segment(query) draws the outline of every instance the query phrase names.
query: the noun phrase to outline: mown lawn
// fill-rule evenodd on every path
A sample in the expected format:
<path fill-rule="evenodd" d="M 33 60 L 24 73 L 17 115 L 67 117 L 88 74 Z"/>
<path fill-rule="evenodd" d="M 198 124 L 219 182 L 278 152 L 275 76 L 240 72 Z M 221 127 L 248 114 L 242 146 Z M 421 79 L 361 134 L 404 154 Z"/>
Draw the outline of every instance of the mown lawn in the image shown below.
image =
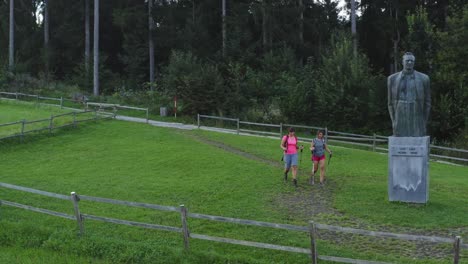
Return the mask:
<path fill-rule="evenodd" d="M 70 112 L 70 110 L 60 109 L 60 107 L 49 106 L 29 103 L 29 102 L 16 101 L 4 100 L 0 100 L 0 124 L 11 122 L 19 121 L 23 119 L 30 120 L 36 120 L 45 118 L 49 118 L 53 114 L 59 114 L 63 113 Z"/>
<path fill-rule="evenodd" d="M 334 194 L 335 198 L 334 203 L 336 208 L 347 215 L 365 219 L 372 223 L 406 227 L 411 227 L 431 230 L 436 228 L 453 227 L 468 227 L 468 167 L 451 165 L 431 162 L 429 171 L 430 175 L 430 198 L 428 204 L 423 205 L 389 202 L 387 192 L 387 178 L 388 158 L 386 154 L 375 153 L 368 151 L 339 147 L 329 146 L 333 151 L 333 156 L 328 169 L 328 179 L 338 184 L 338 189 Z M 248 137 L 204 131 L 196 131 L 200 135 L 215 140 L 263 157 L 266 159 L 279 160 L 282 152 L 279 148 L 280 140 L 275 141 L 269 138 L 253 137 Z M 311 169 L 310 153 L 304 150 L 301 164 L 304 174 L 308 174 Z M 302 177 L 302 181 L 305 185 L 308 177 Z M 303 142 L 308 148 L 310 143 Z"/>
<path fill-rule="evenodd" d="M 106 261 L 95 258 L 85 257 L 74 255 L 70 255 L 50 250 L 45 250 L 34 248 L 16 248 L 18 247 L 10 248 L 11 247 L 6 248 L 0 247 L 0 259 L 2 263 L 17 264 L 48 264 L 53 263 L 70 264 L 74 264 L 105 263 L 111 263 Z"/>
<path fill-rule="evenodd" d="M 10 143 L 0 146 L 0 182 L 4 182 L 67 195 L 74 191 L 81 194 L 108 198 L 173 206 L 185 205 L 191 212 L 280 223 L 307 225 L 307 221 L 280 209 L 276 202 L 278 195 L 294 194 L 293 188 L 281 182 L 281 173 L 278 168 L 254 161 L 193 139 L 193 135 L 216 140 L 272 160 L 280 160 L 279 140 L 231 135 L 200 131 L 183 131 L 117 121 L 105 121 L 81 126 L 77 129 L 58 132 L 51 137 L 36 137 L 23 144 Z M 97 222 L 90 220 L 85 221 L 85 236 L 78 239 L 76 222 L 9 207 L 2 205 L 0 216 L 0 248 L 9 259 L 19 256 L 18 250 L 26 250 L 41 259 L 47 251 L 67 256 L 81 255 L 84 261 L 95 259 L 118 263 L 309 263 L 309 256 L 191 239 L 191 252 L 184 252 L 181 234 Z M 466 207 L 462 202 L 466 200 L 466 167 L 456 167 L 431 163 L 431 194 L 435 192 L 427 206 L 411 206 L 386 202 L 386 156 L 336 147 L 329 171 L 330 180 L 338 183 L 339 188 L 335 196 L 334 206 L 346 215 L 362 219 L 370 224 L 386 224 L 394 226 L 408 226 L 421 228 L 467 226 Z M 189 228 L 192 233 L 308 248 L 310 240 L 305 233 L 189 219 Z M 180 227 L 180 214 L 165 212 L 80 201 L 81 213 Z M 451 263 L 447 260 L 410 260 L 395 253 L 386 254 L 384 249 L 376 252 L 368 251 L 360 252 L 325 241 L 319 241 L 320 254 L 404 263 Z M 73 208 L 71 202 L 0 188 L 0 199 L 12 201 L 62 212 L 73 215 Z M 309 171 L 310 163 L 305 152 L 301 165 Z M 316 188 L 307 186 L 303 176 L 300 180 L 301 188 Z M 322 221 L 333 216 L 319 216 Z M 442 178 L 447 172 L 455 176 Z M 26 257 L 24 263 L 34 258 Z M 356 187 L 363 186 L 364 192 Z"/>
<path fill-rule="evenodd" d="M 82 112 L 78 110 L 62 109 L 59 107 L 37 104 L 28 102 L 5 100 L 0 99 L 0 138 L 21 134 L 21 131 L 26 134 L 34 132 L 37 130 L 42 129 L 46 130 L 51 125 L 50 120 L 51 116 L 54 116 L 52 123 L 53 127 L 61 126 L 72 123 L 74 119 L 72 115 L 60 115 L 62 114 L 76 112 Z M 75 116 L 75 120 L 78 121 L 88 119 L 93 117 L 93 112 L 88 113 L 80 113 Z M 13 124 L 6 126 L 1 126 L 4 124 L 17 122 L 22 120 L 26 121 L 24 128 L 22 123 Z"/>

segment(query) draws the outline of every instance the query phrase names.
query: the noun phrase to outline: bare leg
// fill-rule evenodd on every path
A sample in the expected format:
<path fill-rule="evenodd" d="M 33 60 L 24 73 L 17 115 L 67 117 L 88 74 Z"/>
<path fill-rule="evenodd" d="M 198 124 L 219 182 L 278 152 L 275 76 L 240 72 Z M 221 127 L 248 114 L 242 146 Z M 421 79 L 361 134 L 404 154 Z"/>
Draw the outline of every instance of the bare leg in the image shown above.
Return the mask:
<path fill-rule="evenodd" d="M 325 160 L 320 160 L 319 164 L 320 168 L 320 183 L 322 183 L 323 185 L 325 178 Z"/>
<path fill-rule="evenodd" d="M 311 173 L 311 182 L 310 180 L 311 185 L 314 185 L 315 176 L 316 170 L 317 172 L 318 163 L 317 161 L 313 161 L 313 165 Z"/>
<path fill-rule="evenodd" d="M 297 187 L 297 166 L 293 165 L 292 168 L 293 182 L 296 187 Z"/>
<path fill-rule="evenodd" d="M 289 171 L 289 168 L 285 168 L 284 171 L 284 180 L 286 183 L 287 179 L 287 175 Z"/>
<path fill-rule="evenodd" d="M 292 171 L 293 179 L 296 179 L 297 173 L 297 166 L 292 166 Z"/>

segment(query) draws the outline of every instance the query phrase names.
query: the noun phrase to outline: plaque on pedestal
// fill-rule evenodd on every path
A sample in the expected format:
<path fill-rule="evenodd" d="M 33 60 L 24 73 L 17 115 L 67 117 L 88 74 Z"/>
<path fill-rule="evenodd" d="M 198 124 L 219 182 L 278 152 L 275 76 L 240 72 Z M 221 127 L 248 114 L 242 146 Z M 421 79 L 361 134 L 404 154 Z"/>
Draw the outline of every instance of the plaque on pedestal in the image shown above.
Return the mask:
<path fill-rule="evenodd" d="M 389 168 L 388 193 L 390 201 L 397 201 L 417 203 L 426 203 L 429 198 L 429 180 L 428 173 L 429 149 L 430 137 L 392 137 L 389 137 Z"/>

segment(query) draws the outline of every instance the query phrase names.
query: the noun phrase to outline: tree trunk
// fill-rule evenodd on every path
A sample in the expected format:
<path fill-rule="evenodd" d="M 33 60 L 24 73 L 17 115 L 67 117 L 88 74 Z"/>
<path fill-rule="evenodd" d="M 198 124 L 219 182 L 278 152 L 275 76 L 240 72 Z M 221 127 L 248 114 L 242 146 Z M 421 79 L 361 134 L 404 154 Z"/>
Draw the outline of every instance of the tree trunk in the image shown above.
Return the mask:
<path fill-rule="evenodd" d="M 192 23 L 194 26 L 195 22 L 195 0 L 192 0 Z"/>
<path fill-rule="evenodd" d="M 44 50 L 44 54 L 45 70 L 45 74 L 46 80 L 48 83 L 49 77 L 49 57 L 50 53 L 49 46 L 49 7 L 48 0 L 44 0 Z"/>
<path fill-rule="evenodd" d="M 9 24 L 10 22 L 9 29 L 9 70 L 12 71 L 13 71 L 14 67 L 14 0 L 10 0 L 10 5 Z"/>
<path fill-rule="evenodd" d="M 398 47 L 400 40 L 400 36 L 398 19 L 399 11 L 398 1 L 396 1 L 394 7 L 393 5 L 394 13 L 394 37 L 392 38 L 393 46 L 393 57 L 394 61 L 393 64 L 393 68 L 391 69 L 392 73 L 394 73 L 398 72 Z"/>
<path fill-rule="evenodd" d="M 264 52 L 268 51 L 268 17 L 267 13 L 266 0 L 263 0 L 261 8 L 262 8 L 262 41 Z"/>
<path fill-rule="evenodd" d="M 355 59 L 357 56 L 357 44 L 356 25 L 356 7 L 355 0 L 351 0 L 351 28 L 353 44 L 353 53 Z"/>
<path fill-rule="evenodd" d="M 302 66 L 303 62 L 303 59 L 302 54 L 303 56 L 304 37 L 304 11 L 303 0 L 298 0 L 299 12 L 299 30 L 298 34 L 299 42 L 299 53 L 300 51 L 299 57 L 299 61 Z"/>
<path fill-rule="evenodd" d="M 226 53 L 226 0 L 222 0 L 222 56 L 225 57 Z"/>
<path fill-rule="evenodd" d="M 93 90 L 93 94 L 96 96 L 100 95 L 99 94 L 99 0 L 94 0 L 94 55 L 94 65 L 93 70 L 94 74 L 93 83 L 94 85 Z"/>
<path fill-rule="evenodd" d="M 90 52 L 90 20 L 89 5 L 89 1 L 91 0 L 85 0 L 85 59 L 86 83 L 89 84 L 88 80 L 89 76 Z"/>
<path fill-rule="evenodd" d="M 154 74 L 154 50 L 153 35 L 154 23 L 152 15 L 153 1 L 154 0 L 148 0 L 148 19 L 149 31 L 148 35 L 149 39 L 149 73 L 150 89 L 153 90 Z"/>

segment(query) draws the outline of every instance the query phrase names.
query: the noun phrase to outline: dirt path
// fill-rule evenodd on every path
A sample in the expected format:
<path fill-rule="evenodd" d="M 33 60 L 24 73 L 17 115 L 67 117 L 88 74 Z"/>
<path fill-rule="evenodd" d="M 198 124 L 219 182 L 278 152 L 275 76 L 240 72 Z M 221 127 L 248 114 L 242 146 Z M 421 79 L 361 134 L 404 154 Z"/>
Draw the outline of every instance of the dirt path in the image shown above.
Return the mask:
<path fill-rule="evenodd" d="M 337 183 L 330 179 L 324 187 L 318 185 L 310 186 L 299 186 L 296 192 L 282 193 L 273 201 L 273 207 L 279 210 L 287 212 L 296 219 L 307 221 L 313 220 L 319 223 L 332 225 L 343 226 L 361 229 L 406 234 L 447 237 L 453 237 L 454 234 L 458 234 L 468 236 L 468 227 L 464 228 L 432 230 L 432 231 L 395 226 L 377 225 L 364 220 L 348 216 L 333 208 L 333 203 L 334 193 L 340 190 Z M 424 242 L 415 242 L 400 240 L 387 239 L 333 232 L 325 231 L 320 231 L 319 234 L 320 239 L 334 242 L 334 244 L 347 247 L 358 252 L 372 252 L 385 255 L 389 253 L 417 259 L 428 258 L 440 259 L 452 257 L 453 252 L 452 244 L 440 244 Z M 278 162 L 260 157 L 217 141 L 210 140 L 202 136 L 195 135 L 191 133 L 184 133 L 182 134 L 202 143 L 211 145 L 219 148 L 225 151 L 281 169 L 283 165 Z M 308 177 L 307 172 L 301 171 L 299 177 Z M 280 176 L 277 180 L 281 180 Z"/>

